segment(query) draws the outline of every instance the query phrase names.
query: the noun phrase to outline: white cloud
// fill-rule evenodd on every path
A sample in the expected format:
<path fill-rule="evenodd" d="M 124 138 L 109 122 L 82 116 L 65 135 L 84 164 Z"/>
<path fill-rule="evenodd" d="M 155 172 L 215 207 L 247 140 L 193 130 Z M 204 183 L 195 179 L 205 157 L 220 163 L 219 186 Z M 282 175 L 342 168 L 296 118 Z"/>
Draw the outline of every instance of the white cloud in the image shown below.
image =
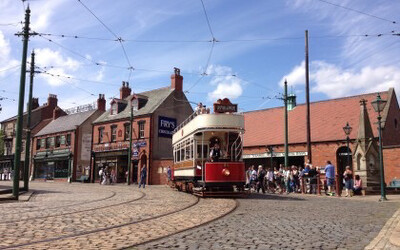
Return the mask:
<path fill-rule="evenodd" d="M 77 71 L 80 67 L 80 62 L 77 61 L 69 57 L 65 57 L 58 51 L 54 51 L 48 48 L 38 49 L 35 51 L 36 55 L 36 66 L 42 67 L 55 66 L 47 70 L 48 73 L 56 76 L 52 76 L 47 74 L 40 74 L 40 76 L 46 80 L 49 85 L 55 86 L 59 86 L 65 84 L 65 78 L 61 77 L 56 77 L 58 75 L 62 76 L 71 77 L 72 75 L 67 73 L 65 70 L 71 71 L 73 72 Z"/>
<path fill-rule="evenodd" d="M 280 87 L 284 85 L 285 78 L 287 80 L 288 84 L 292 86 L 302 84 L 306 83 L 305 82 L 305 63 L 304 61 L 299 65 L 295 66 L 290 73 L 282 78 L 279 83 Z"/>
<path fill-rule="evenodd" d="M 210 82 L 211 85 L 216 87 L 213 91 L 208 93 L 209 99 L 213 101 L 220 98 L 228 98 L 233 99 L 238 98 L 242 94 L 243 90 L 243 86 L 242 88 L 243 83 L 241 79 L 232 75 L 234 75 L 232 69 L 229 67 L 216 65 L 210 65 L 206 73 L 216 75 Z"/>
<path fill-rule="evenodd" d="M 10 55 L 11 51 L 11 49 L 9 41 L 5 39 L 5 37 L 1 30 L 0 33 L 0 76 L 1 76 L 7 73 L 7 70 L 5 69 L 11 68 L 19 64 L 20 63 L 16 60 L 12 59 Z"/>
<path fill-rule="evenodd" d="M 395 66 L 388 66 L 374 67 L 366 66 L 359 70 L 352 70 L 344 69 L 336 65 L 327 63 L 322 61 L 313 61 L 310 66 L 310 73 L 311 91 L 315 93 L 322 93 L 332 98 L 364 93 L 374 92 L 387 90 L 391 87 L 400 88 L 400 68 Z M 292 71 L 286 76 L 288 80 L 288 85 L 295 85 L 304 84 L 305 80 L 304 60 L 300 65 L 294 67 Z M 285 77 L 283 77 L 279 83 L 281 86 Z"/>

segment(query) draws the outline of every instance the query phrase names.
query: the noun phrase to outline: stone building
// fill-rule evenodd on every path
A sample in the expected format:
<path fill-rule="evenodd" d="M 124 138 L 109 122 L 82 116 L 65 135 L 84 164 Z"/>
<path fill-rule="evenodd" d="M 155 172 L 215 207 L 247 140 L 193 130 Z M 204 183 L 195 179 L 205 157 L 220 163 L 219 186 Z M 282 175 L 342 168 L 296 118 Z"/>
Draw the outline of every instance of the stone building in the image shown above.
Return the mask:
<path fill-rule="evenodd" d="M 53 113 L 53 117 L 51 121 L 33 137 L 33 160 L 31 166 L 31 179 L 44 180 L 69 181 L 83 180 L 81 177 L 85 175 L 85 179 L 89 179 L 90 169 L 92 130 L 92 122 L 105 112 L 106 101 L 103 94 L 98 96 L 97 105 L 83 105 L 72 110 L 66 110 L 67 114 L 61 114 L 60 109 L 56 108 Z"/>
<path fill-rule="evenodd" d="M 98 172 L 100 168 L 107 168 L 108 171 L 114 170 L 117 176 L 117 182 L 126 182 L 126 173 L 128 169 L 128 157 L 131 157 L 131 177 L 132 182 L 137 182 L 140 174 L 140 169 L 145 166 L 147 169 L 147 180 L 149 184 L 160 184 L 165 183 L 165 172 L 167 166 L 172 166 L 173 161 L 172 146 L 172 132 L 177 125 L 185 120 L 193 111 L 183 91 L 183 78 L 180 74 L 180 70 L 175 67 L 175 72 L 171 76 L 171 85 L 167 87 L 152 90 L 140 93 L 133 94 L 128 82 L 123 82 L 120 91 L 120 97 L 112 100 L 110 104 L 110 109 L 93 122 L 92 163 L 92 180 L 99 180 Z M 132 128 L 132 155 L 128 156 L 130 126 L 130 121 L 131 111 L 133 115 Z"/>
<path fill-rule="evenodd" d="M 39 98 L 32 98 L 31 128 L 31 135 L 32 137 L 52 120 L 53 115 L 53 111 L 57 108 L 61 111 L 58 111 L 63 115 L 65 114 L 57 105 L 58 100 L 56 95 L 52 94 L 49 94 L 47 102 L 40 106 L 39 105 Z M 4 132 L 4 155 L 0 156 L 0 170 L 1 172 L 6 169 L 9 170 L 14 167 L 13 165 L 15 150 L 16 135 L 16 131 L 17 115 L 1 122 L 1 128 Z M 21 173 L 23 170 L 25 156 L 26 134 L 27 112 L 23 112 L 23 125 L 21 155 L 21 162 L 20 167 Z M 21 178 L 24 175 L 20 174 Z M 32 149 L 32 143 L 31 146 Z"/>
<path fill-rule="evenodd" d="M 336 166 L 336 172 L 341 176 L 347 165 L 352 166 L 355 173 L 363 177 L 364 183 L 371 186 L 376 185 L 379 177 L 379 170 L 377 136 L 377 114 L 373 109 L 371 102 L 376 99 L 377 93 L 366 94 L 310 103 L 311 117 L 311 136 L 312 164 L 319 166 L 325 166 L 328 159 Z M 245 117 L 244 153 L 243 157 L 247 166 L 261 164 L 267 167 L 275 167 L 284 162 L 284 107 L 278 107 L 262 110 L 246 112 Z M 388 101 L 382 115 L 385 176 L 387 184 L 395 178 L 400 178 L 400 113 L 399 106 L 394 89 L 393 88 L 380 93 L 382 98 Z M 307 157 L 306 138 L 306 104 L 291 105 L 288 115 L 289 125 L 289 165 L 303 165 Z M 342 128 L 348 123 L 353 128 L 350 136 L 350 146 L 348 150 L 346 143 L 346 136 Z"/>

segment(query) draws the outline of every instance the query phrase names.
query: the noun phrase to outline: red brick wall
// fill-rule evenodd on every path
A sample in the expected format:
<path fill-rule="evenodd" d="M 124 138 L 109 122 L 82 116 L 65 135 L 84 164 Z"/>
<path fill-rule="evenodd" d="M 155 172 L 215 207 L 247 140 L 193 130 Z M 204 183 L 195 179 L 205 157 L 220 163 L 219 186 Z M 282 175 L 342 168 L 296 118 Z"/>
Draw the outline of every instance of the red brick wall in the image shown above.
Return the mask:
<path fill-rule="evenodd" d="M 391 105 L 388 112 L 387 118 L 384 129 L 382 133 L 382 141 L 384 146 L 387 146 L 400 145 L 400 111 L 396 96 L 393 90 L 393 94 L 391 100 Z M 376 125 L 372 125 L 373 129 L 377 130 Z M 396 124 L 395 119 L 397 122 L 397 127 Z M 374 121 L 370 121 L 374 123 L 376 122 Z"/>
<path fill-rule="evenodd" d="M 327 159 L 331 161 L 333 165 L 337 166 L 336 151 L 341 147 L 346 146 L 345 140 L 342 142 L 335 142 L 313 143 L 312 146 L 312 161 L 313 165 L 318 166 L 325 166 Z M 266 147 L 262 146 L 258 147 L 244 147 L 244 154 L 256 154 L 263 153 L 267 152 Z M 306 144 L 296 144 L 294 145 L 289 145 L 289 152 L 307 152 Z M 274 152 L 279 153 L 284 152 L 284 148 L 283 144 L 278 146 L 274 146 Z M 354 153 L 354 143 L 350 142 L 350 148 Z"/>
<path fill-rule="evenodd" d="M 383 149 L 384 161 L 385 181 L 387 185 L 395 178 L 400 179 L 400 146 L 396 148 L 385 148 Z"/>
<path fill-rule="evenodd" d="M 167 180 L 166 169 L 169 165 L 171 168 L 173 164 L 173 160 L 172 159 L 170 160 L 155 160 L 151 162 L 151 177 L 150 184 L 155 185 L 160 185 L 167 184 Z"/>

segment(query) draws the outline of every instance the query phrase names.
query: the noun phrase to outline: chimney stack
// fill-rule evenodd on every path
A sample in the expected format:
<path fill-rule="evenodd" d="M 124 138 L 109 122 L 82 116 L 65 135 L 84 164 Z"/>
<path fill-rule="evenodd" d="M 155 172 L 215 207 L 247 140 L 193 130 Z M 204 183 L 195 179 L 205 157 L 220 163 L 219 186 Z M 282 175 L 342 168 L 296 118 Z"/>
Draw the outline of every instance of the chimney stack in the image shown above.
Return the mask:
<path fill-rule="evenodd" d="M 32 107 L 32 111 L 39 107 L 39 99 L 37 98 L 32 98 L 32 104 L 31 102 Z M 26 110 L 28 111 L 29 107 L 29 101 L 28 99 Z"/>
<path fill-rule="evenodd" d="M 50 106 L 55 107 L 57 106 L 58 98 L 57 100 L 57 95 L 51 94 L 50 93 L 48 98 L 47 105 Z"/>
<path fill-rule="evenodd" d="M 122 87 L 120 89 L 120 99 L 124 99 L 131 95 L 131 88 L 129 86 L 129 82 L 127 82 L 123 81 L 122 83 Z"/>
<path fill-rule="evenodd" d="M 102 111 L 106 111 L 106 104 L 105 95 L 103 94 L 99 94 L 99 97 L 97 101 L 97 110 Z"/>
<path fill-rule="evenodd" d="M 61 116 L 62 114 L 62 110 L 58 107 L 56 107 L 53 111 L 53 120 L 55 120 Z"/>
<path fill-rule="evenodd" d="M 177 91 L 180 91 L 180 93 L 183 89 L 183 78 L 180 74 L 180 69 L 175 67 L 174 68 L 174 74 L 171 75 L 171 88 Z"/>

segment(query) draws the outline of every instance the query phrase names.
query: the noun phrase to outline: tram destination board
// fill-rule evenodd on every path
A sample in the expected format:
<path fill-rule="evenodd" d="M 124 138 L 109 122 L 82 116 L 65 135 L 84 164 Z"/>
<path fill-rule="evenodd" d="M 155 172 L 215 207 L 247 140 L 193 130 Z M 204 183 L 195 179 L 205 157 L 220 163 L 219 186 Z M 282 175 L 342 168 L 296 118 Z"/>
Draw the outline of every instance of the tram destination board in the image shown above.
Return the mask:
<path fill-rule="evenodd" d="M 224 113 L 228 112 L 230 113 L 237 112 L 237 104 L 232 104 L 228 105 L 224 104 L 219 104 L 215 103 L 214 106 L 214 112 L 217 113 Z"/>

